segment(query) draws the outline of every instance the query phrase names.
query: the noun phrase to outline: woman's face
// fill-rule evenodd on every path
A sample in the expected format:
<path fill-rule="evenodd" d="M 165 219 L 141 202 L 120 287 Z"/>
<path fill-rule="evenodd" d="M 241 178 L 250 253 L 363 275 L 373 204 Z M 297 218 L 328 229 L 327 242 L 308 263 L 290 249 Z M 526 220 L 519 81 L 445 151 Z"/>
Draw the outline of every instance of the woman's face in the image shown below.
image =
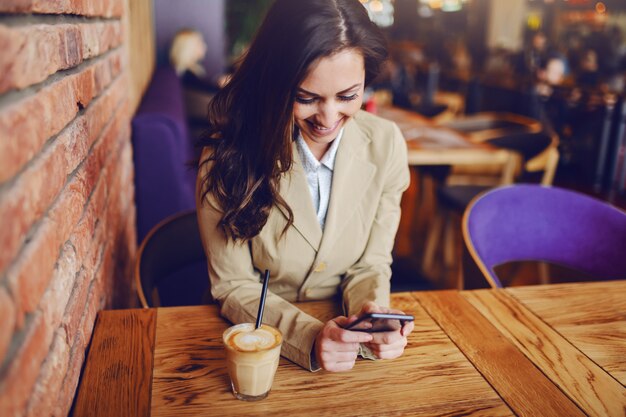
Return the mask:
<path fill-rule="evenodd" d="M 298 88 L 294 105 L 294 115 L 295 123 L 300 129 L 304 139 L 315 156 L 321 158 L 346 122 L 360 109 L 363 99 L 365 72 L 363 55 L 356 49 L 347 49 L 331 56 L 322 58 L 312 64 L 307 76 Z"/>

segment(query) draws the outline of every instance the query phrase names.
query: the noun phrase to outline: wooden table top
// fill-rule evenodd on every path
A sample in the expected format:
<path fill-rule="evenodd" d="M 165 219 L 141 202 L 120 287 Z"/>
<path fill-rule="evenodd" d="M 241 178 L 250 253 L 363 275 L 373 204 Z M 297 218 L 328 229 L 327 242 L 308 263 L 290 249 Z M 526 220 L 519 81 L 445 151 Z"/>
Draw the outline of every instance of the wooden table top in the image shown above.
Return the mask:
<path fill-rule="evenodd" d="M 279 413 L 288 415 L 379 416 L 385 415 L 592 416 L 626 416 L 626 281 L 613 281 L 470 291 L 437 291 L 392 294 L 392 305 L 416 317 L 415 327 L 403 357 L 388 361 L 358 360 L 353 370 L 344 373 L 308 372 L 282 358 L 269 398 L 251 404 L 236 400 L 230 392 L 221 335 L 229 324 L 218 316 L 218 306 L 209 306 L 103 311 L 99 313 L 73 412 L 74 416 L 252 416 Z M 298 304 L 302 309 L 323 320 L 337 315 L 337 307 L 329 301 Z"/>
<path fill-rule="evenodd" d="M 469 136 L 454 130 L 432 124 L 429 119 L 414 112 L 395 107 L 381 107 L 377 114 L 381 117 L 395 122 L 402 132 L 407 142 L 409 164 L 414 165 L 483 165 L 492 164 L 506 166 L 513 165 L 518 162 L 518 156 L 513 152 L 503 149 L 499 149 L 484 143 L 476 143 L 471 141 Z"/>

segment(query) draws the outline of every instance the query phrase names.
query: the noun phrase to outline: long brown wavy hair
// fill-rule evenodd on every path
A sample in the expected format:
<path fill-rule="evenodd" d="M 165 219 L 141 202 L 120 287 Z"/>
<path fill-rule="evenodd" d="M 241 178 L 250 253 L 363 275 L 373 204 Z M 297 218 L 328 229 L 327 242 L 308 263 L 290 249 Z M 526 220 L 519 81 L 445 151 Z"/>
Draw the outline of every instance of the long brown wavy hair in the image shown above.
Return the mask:
<path fill-rule="evenodd" d="M 292 167 L 292 143 L 297 134 L 293 119 L 293 104 L 298 87 L 305 78 L 312 63 L 321 58 L 330 56 L 345 49 L 356 48 L 364 56 L 366 85 L 378 75 L 382 63 L 387 56 L 386 41 L 378 27 L 371 22 L 364 7 L 356 0 L 277 0 L 269 10 L 250 47 L 240 60 L 232 77 L 225 87 L 216 94 L 209 106 L 208 121 L 210 125 L 207 137 L 200 144 L 212 148 L 209 157 L 200 163 L 209 165 L 206 175 L 201 178 L 201 198 L 204 204 L 208 194 L 218 203 L 223 213 L 220 224 L 229 238 L 238 241 L 251 239 L 259 233 L 267 221 L 271 208 L 276 205 L 282 207 L 288 214 L 288 222 L 283 232 L 293 223 L 293 212 L 279 193 L 280 177 Z"/>

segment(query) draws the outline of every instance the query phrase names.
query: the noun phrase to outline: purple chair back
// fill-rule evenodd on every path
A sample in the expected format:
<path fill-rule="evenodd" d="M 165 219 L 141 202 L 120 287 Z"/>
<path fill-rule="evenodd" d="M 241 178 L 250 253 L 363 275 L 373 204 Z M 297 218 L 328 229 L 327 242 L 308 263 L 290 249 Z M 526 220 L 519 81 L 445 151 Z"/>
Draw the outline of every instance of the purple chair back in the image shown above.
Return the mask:
<path fill-rule="evenodd" d="M 599 279 L 613 279 L 626 278 L 626 213 L 607 203 L 576 192 L 554 187 L 525 184 L 495 188 L 475 198 L 465 212 L 463 222 L 463 235 L 469 251 L 492 287 L 503 287 L 494 270 L 494 266 L 513 261 L 542 261 L 558 264 L 588 273 Z"/>
<path fill-rule="evenodd" d="M 193 145 L 188 132 L 183 100 L 182 87 L 179 79 L 171 66 L 157 68 L 136 114 L 132 120 L 132 133 L 133 155 L 135 170 L 135 197 L 137 212 L 137 234 L 139 243 L 153 227 L 165 218 L 178 212 L 195 209 L 195 171 L 186 165 L 194 158 Z"/>

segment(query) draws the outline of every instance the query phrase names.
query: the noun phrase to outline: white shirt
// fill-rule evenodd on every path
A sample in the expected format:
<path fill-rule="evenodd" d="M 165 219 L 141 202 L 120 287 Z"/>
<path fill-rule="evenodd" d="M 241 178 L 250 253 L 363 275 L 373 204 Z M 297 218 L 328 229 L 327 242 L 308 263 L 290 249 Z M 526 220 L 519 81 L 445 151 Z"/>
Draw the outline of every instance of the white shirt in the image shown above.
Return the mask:
<path fill-rule="evenodd" d="M 314 156 L 300 133 L 296 141 L 297 150 L 305 172 L 314 207 L 322 230 L 324 229 L 325 221 L 330 198 L 335 159 L 337 151 L 343 132 L 343 127 L 338 135 L 320 161 Z"/>

